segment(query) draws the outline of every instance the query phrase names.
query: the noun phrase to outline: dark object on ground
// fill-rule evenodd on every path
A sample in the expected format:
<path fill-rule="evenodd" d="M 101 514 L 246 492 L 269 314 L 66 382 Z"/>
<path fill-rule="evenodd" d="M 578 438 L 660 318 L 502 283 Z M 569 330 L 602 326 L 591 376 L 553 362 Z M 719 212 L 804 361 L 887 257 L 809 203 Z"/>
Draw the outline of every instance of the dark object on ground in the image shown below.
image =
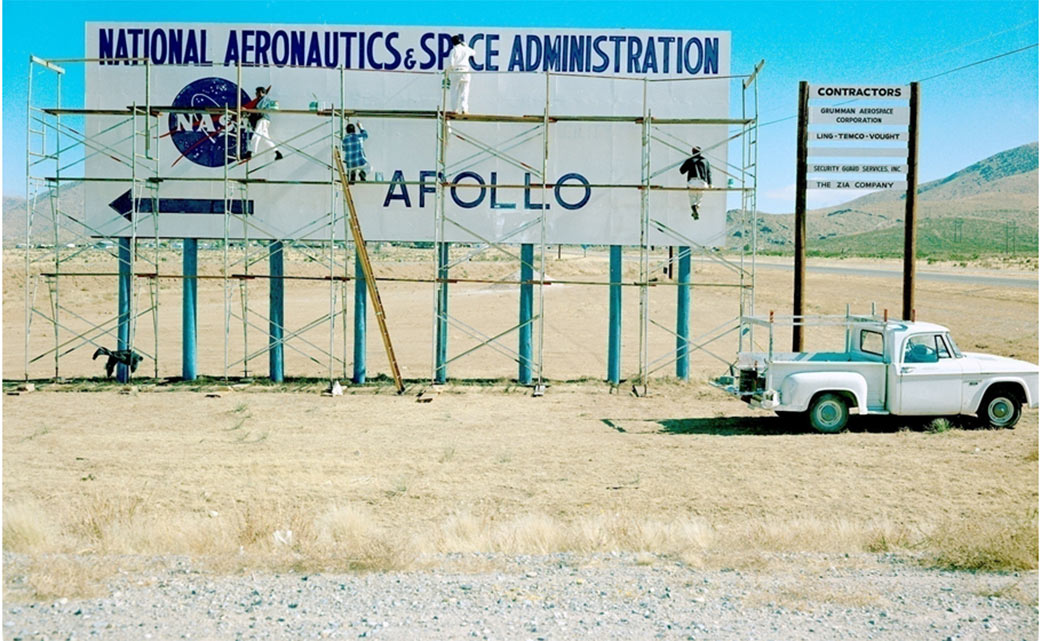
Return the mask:
<path fill-rule="evenodd" d="M 128 349 L 120 350 L 110 350 L 104 347 L 99 347 L 93 355 L 92 360 L 96 360 L 101 355 L 107 356 L 105 368 L 107 377 L 112 377 L 117 364 L 121 364 L 129 367 L 132 374 L 137 371 L 136 370 L 143 357 L 139 354 Z"/>

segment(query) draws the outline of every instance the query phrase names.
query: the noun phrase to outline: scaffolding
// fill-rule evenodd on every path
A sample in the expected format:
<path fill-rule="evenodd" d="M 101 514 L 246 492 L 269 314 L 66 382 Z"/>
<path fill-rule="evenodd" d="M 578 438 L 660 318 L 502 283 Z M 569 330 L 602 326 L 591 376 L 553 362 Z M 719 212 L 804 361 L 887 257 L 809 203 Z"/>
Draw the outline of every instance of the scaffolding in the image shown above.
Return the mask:
<path fill-rule="evenodd" d="M 428 121 L 436 128 L 434 158 L 437 174 L 433 201 L 433 268 L 429 277 L 375 276 L 378 281 L 429 283 L 433 289 L 430 380 L 444 382 L 449 364 L 486 347 L 520 366 L 520 380 L 541 389 L 545 383 L 545 299 L 547 252 L 547 204 L 557 184 L 548 176 L 552 132 L 560 123 L 613 123 L 640 128 L 640 182 L 592 184 L 591 189 L 639 191 L 639 275 L 636 281 L 553 280 L 561 284 L 636 287 L 639 291 L 639 354 L 637 370 L 624 378 L 645 393 L 651 376 L 697 349 L 728 365 L 733 357 L 715 352 L 713 344 L 736 333 L 739 350 L 755 339 L 739 320 L 754 313 L 757 242 L 758 78 L 762 62 L 749 74 L 722 78 L 740 84 L 741 116 L 730 118 L 675 118 L 654 116 L 647 91 L 654 83 L 697 83 L 701 78 L 663 79 L 612 77 L 608 79 L 642 84 L 642 110 L 636 115 L 582 115 L 553 113 L 552 80 L 577 75 L 545 72 L 542 114 L 462 114 L 451 111 L 446 72 L 407 72 L 443 76 L 439 109 L 426 111 L 354 109 L 348 104 L 345 68 L 327 71 L 338 75 L 340 100 L 329 108 L 279 110 L 280 117 L 308 119 L 313 123 L 275 144 L 327 172 L 327 180 L 279 181 L 257 174 L 274 161 L 271 149 L 251 158 L 241 176 L 233 171 L 242 159 L 240 134 L 224 135 L 226 159 L 220 177 L 206 178 L 164 175 L 160 158 L 163 116 L 204 111 L 234 123 L 257 111 L 239 104 L 207 109 L 155 105 L 152 99 L 153 68 L 147 59 L 127 59 L 142 76 L 145 102 L 112 109 L 65 107 L 60 92 L 66 65 L 98 63 L 91 59 L 47 60 L 32 56 L 29 65 L 26 177 L 25 306 L 25 378 L 33 363 L 52 357 L 55 379 L 61 378 L 61 359 L 84 347 L 101 347 L 106 340 L 143 356 L 153 377 L 159 379 L 159 281 L 219 281 L 223 298 L 223 378 L 255 376 L 254 360 L 290 349 L 325 369 L 329 380 L 348 379 L 348 283 L 356 281 L 355 303 L 364 284 L 350 237 L 348 206 L 340 190 L 335 161 L 349 119 L 400 119 Z M 652 194 L 690 189 L 659 184 L 656 179 L 682 162 L 655 160 L 661 151 L 686 154 L 692 143 L 680 137 L 685 127 L 726 125 L 728 134 L 714 146 L 740 144 L 741 161 L 719 167 L 727 182 L 702 191 L 739 194 L 740 250 L 732 256 L 699 243 L 667 224 L 652 203 Z M 160 184 L 175 181 L 207 181 L 221 184 L 223 195 L 223 233 L 219 274 L 174 274 L 161 270 Z M 446 205 L 448 191 L 476 187 L 472 183 L 450 182 L 449 176 L 489 157 L 531 173 L 530 184 L 499 184 L 498 189 L 539 191 L 538 216 L 494 237 L 470 229 L 450 213 Z M 691 337 L 652 315 L 648 292 L 659 286 L 737 288 L 739 295 L 733 319 Z M 303 220 L 291 234 L 272 229 L 250 216 L 251 186 L 307 184 L 329 190 L 329 208 Z M 520 321 L 504 330 L 488 331 L 450 313 L 450 283 L 482 283 L 520 287 L 522 308 Z M 273 304 L 266 315 L 250 297 L 250 285 L 267 281 L 272 296 L 293 280 L 328 281 L 328 308 L 291 331 Z M 118 224 L 92 226 L 62 203 L 62 186 L 71 181 L 127 184 L 129 211 L 112 215 Z M 672 259 L 652 263 L 651 231 L 688 251 L 724 268 L 734 279 L 719 283 L 664 282 L 652 276 Z M 91 319 L 75 309 L 74 294 L 62 296 L 62 281 L 87 278 L 117 279 L 118 313 Z M 452 271 L 484 252 L 497 252 L 519 266 L 519 276 L 500 279 L 467 278 Z M 470 123 L 514 123 L 522 130 L 504 141 L 488 142 L 469 129 Z M 281 255 L 290 250 L 325 270 L 323 275 L 283 273 Z M 84 268 L 77 260 L 98 247 L 121 266 L 116 272 Z M 50 246 L 39 251 L 37 208 L 43 198 L 49 199 Z M 648 338 L 652 332 L 664 332 L 676 339 L 677 349 L 651 355 Z M 99 156 L 117 164 L 113 175 L 87 176 L 86 161 Z M 50 348 L 33 354 L 30 336 L 40 321 L 53 338 Z M 540 162 L 527 162 L 510 152 L 526 142 L 541 146 Z M 449 327 L 475 341 L 454 355 L 448 348 Z M 448 145 L 465 145 L 473 152 L 454 162 L 447 155 Z M 37 74 L 49 74 L 53 89 L 33 92 Z M 89 117 L 104 123 L 96 133 L 75 125 Z M 250 329 L 268 334 L 264 345 L 250 345 Z M 452 260 L 448 250 L 453 242 L 468 247 L 464 254 Z M 310 334 L 325 326 L 328 342 L 320 345 Z M 471 239 L 470 243 L 450 241 L 449 227 Z M 538 242 L 518 243 L 518 237 L 537 229 Z M 45 304 L 36 300 L 42 287 L 48 292 Z M 517 349 L 505 340 L 518 333 Z M 261 240 L 268 241 L 268 252 L 257 249 Z M 243 67 L 234 70 L 240 88 Z M 241 357 L 231 347 L 241 341 Z M 370 184 L 391 185 L 392 181 L 376 180 Z M 423 185 L 421 180 L 394 184 Z M 139 321 L 149 322 L 141 333 Z"/>

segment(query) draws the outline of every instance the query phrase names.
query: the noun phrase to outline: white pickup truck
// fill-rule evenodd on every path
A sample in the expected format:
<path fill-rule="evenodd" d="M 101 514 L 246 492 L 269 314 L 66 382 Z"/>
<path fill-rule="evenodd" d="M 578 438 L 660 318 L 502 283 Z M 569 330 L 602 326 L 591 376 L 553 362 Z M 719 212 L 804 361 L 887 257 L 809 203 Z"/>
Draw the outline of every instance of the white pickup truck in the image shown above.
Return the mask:
<path fill-rule="evenodd" d="M 829 434 L 845 429 L 850 413 L 913 416 L 947 416 L 975 414 L 983 425 L 999 428 L 1012 428 L 1020 418 L 1023 406 L 1038 407 L 1039 368 L 1034 364 L 1009 358 L 960 351 L 947 328 L 932 323 L 886 320 L 874 316 L 788 317 L 781 321 L 789 324 L 845 326 L 845 350 L 840 352 L 773 352 L 774 318 L 745 317 L 742 325 L 769 327 L 769 353 L 743 352 L 738 355 L 735 371 L 712 382 L 753 407 L 776 411 L 779 415 L 804 415 L 814 429 Z"/>

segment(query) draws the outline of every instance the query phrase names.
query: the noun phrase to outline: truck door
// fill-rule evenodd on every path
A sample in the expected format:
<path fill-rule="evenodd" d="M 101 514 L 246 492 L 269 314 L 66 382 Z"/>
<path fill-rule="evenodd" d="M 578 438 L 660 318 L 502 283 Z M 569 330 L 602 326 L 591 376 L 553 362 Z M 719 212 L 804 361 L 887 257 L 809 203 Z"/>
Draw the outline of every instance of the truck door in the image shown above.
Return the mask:
<path fill-rule="evenodd" d="M 906 415 L 951 415 L 960 413 L 961 404 L 963 369 L 962 359 L 955 358 L 939 332 L 909 336 L 894 357 L 896 372 L 896 393 L 891 396 L 898 401 L 897 406 L 890 408 L 892 413 Z"/>

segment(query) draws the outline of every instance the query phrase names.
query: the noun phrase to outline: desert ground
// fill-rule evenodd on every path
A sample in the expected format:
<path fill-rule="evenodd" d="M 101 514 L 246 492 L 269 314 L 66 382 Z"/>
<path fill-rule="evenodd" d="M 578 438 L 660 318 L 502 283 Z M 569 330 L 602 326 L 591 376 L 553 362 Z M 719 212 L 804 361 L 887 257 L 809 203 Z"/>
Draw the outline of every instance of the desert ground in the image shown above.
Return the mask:
<path fill-rule="evenodd" d="M 438 638 L 807 638 L 1037 638 L 1038 412 L 1029 409 L 1015 430 L 972 430 L 971 421 L 853 419 L 849 432 L 830 437 L 748 408 L 707 385 L 737 350 L 736 332 L 691 355 L 691 380 L 675 381 L 667 356 L 641 396 L 630 393 L 638 369 L 639 289 L 624 288 L 623 386 L 606 384 L 607 288 L 566 281 L 607 281 L 606 252 L 573 250 L 547 254 L 548 286 L 543 290 L 545 396 L 515 383 L 516 363 L 501 353 L 480 349 L 449 364 L 449 385 L 430 387 L 433 287 L 428 283 L 385 281 L 379 287 L 409 391 L 394 395 L 375 322 L 368 323 L 368 385 L 346 385 L 342 398 L 321 395 L 331 377 L 346 382 L 350 369 L 350 328 L 318 324 L 286 351 L 287 384 L 265 383 L 266 281 L 261 277 L 230 288 L 230 307 L 241 316 L 243 292 L 254 329 L 244 336 L 238 317 L 228 327 L 228 381 L 224 380 L 225 291 L 218 280 L 199 281 L 200 373 L 210 377 L 192 384 L 173 381 L 180 373 L 180 281 L 159 280 L 159 314 L 138 317 L 135 344 L 151 355 L 158 335 L 158 364 L 148 357 L 129 387 L 83 379 L 103 374 L 87 346 L 63 356 L 54 382 L 53 330 L 37 317 L 30 335 L 32 393 L 3 397 L 4 593 L 4 638 L 32 638 L 33 631 L 84 636 L 102 619 L 114 638 L 140 638 L 140 616 L 170 622 L 183 607 L 208 635 L 253 638 L 308 636 L 407 638 L 410 628 Z M 963 351 L 983 351 L 1038 362 L 1037 263 L 988 265 L 921 265 L 920 270 L 1020 278 L 1032 288 L 920 280 L 917 317 L 950 326 Z M 517 285 L 455 283 L 451 287 L 450 357 L 476 344 L 466 326 L 491 337 L 517 323 Z M 810 313 L 900 309 L 900 281 L 865 275 L 808 274 L 807 295 Z M 711 257 L 693 260 L 692 336 L 724 326 L 739 313 L 735 276 Z M 61 343 L 116 312 L 116 278 L 70 277 L 61 286 Z M 4 390 L 13 391 L 24 376 L 24 257 L 4 252 Z M 287 281 L 287 332 L 329 313 L 334 282 Z M 676 289 L 664 273 L 650 292 L 649 360 L 671 352 Z M 377 275 L 425 279 L 434 270 L 429 250 L 375 251 Z M 790 310 L 791 272 L 762 269 L 756 277 L 756 311 Z M 517 262 L 477 257 L 458 268 L 458 278 L 517 279 Z M 286 273 L 320 275 L 329 271 L 300 251 L 288 255 Z M 243 611 L 238 605 L 240 590 L 258 590 L 277 611 Z M 280 604 L 279 598 L 310 576 L 317 600 Z M 115 271 L 115 260 L 94 251 L 76 259 L 85 271 Z M 644 588 L 684 595 L 667 607 L 641 604 Z M 346 590 L 361 606 L 344 615 L 326 591 Z M 264 274 L 267 259 L 255 249 L 232 259 Z M 178 273 L 179 254 L 164 250 L 158 260 L 161 273 Z M 836 334 L 810 332 L 807 347 L 835 347 Z M 222 256 L 203 251 L 201 271 L 219 274 Z M 147 279 L 138 278 L 138 310 L 152 300 Z M 508 600 L 534 605 L 539 614 L 501 610 Z M 49 309 L 47 285 L 36 278 L 36 306 Z M 635 253 L 627 257 L 625 279 L 636 280 Z M 277 627 L 302 617 L 315 627 Z M 157 624 L 148 634 L 171 636 Z"/>

